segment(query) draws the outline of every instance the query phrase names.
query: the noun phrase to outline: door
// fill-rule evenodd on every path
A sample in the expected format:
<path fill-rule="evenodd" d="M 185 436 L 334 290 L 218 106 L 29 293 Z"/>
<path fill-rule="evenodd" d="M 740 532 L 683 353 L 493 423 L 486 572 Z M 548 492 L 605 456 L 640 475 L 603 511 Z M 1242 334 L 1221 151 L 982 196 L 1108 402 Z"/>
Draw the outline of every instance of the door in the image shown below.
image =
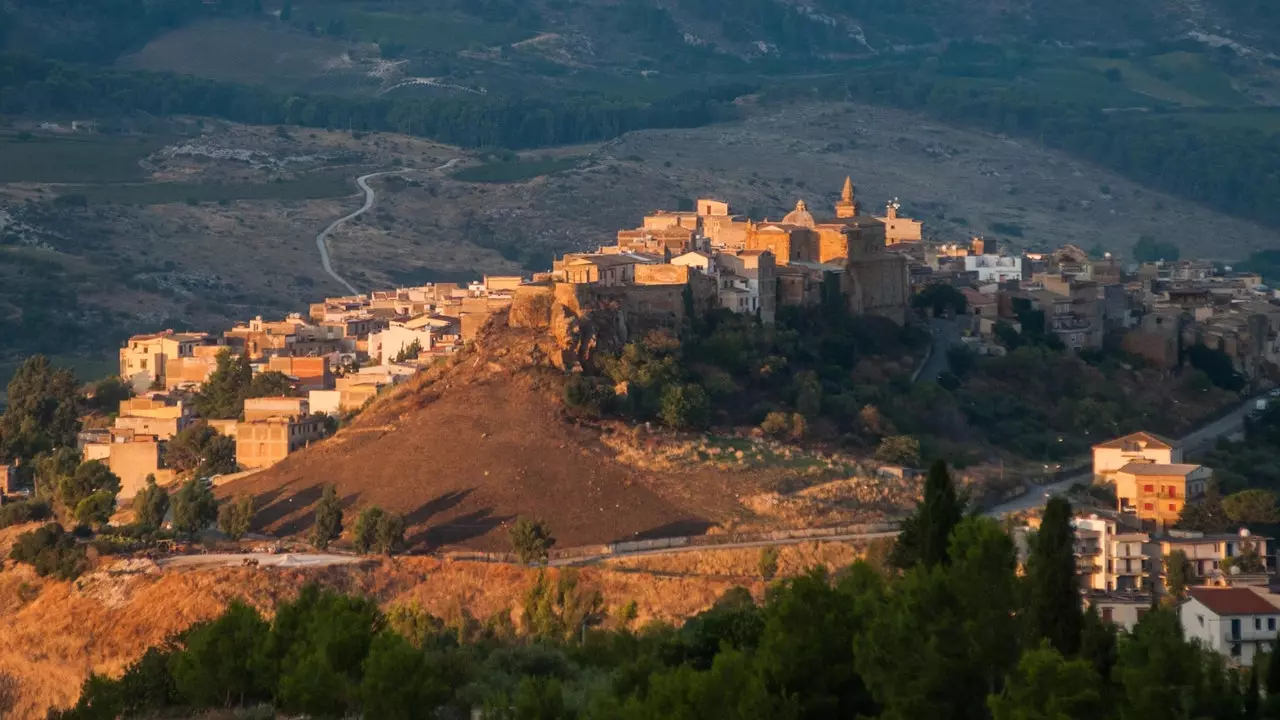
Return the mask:
<path fill-rule="evenodd" d="M 1241 622 L 1239 618 L 1231 620 L 1231 636 L 1234 640 L 1240 638 L 1241 634 Z"/>

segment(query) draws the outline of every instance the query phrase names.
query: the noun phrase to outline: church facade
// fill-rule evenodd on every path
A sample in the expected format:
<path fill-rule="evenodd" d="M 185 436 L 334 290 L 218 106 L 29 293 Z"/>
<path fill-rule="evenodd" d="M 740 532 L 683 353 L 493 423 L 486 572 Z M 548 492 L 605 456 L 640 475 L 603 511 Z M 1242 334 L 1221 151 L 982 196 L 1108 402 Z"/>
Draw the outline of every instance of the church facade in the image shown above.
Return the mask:
<path fill-rule="evenodd" d="M 751 250 L 769 250 L 776 258 L 781 279 L 784 266 L 792 266 L 796 272 L 834 272 L 839 275 L 842 289 L 852 313 L 883 316 L 901 324 L 906 320 L 910 296 L 907 257 L 887 251 L 886 222 L 861 213 L 851 179 L 847 177 L 833 218 L 817 220 L 802 199 L 780 222 L 752 223 L 745 233 L 745 247 Z"/>

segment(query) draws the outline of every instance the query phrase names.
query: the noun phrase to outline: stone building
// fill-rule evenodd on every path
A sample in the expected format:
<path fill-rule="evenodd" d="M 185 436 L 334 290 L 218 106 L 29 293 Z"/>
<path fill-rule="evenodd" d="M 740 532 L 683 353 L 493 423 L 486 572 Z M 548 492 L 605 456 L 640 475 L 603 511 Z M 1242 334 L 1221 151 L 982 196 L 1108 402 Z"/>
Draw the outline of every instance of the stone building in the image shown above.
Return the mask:
<path fill-rule="evenodd" d="M 166 383 L 166 366 L 170 359 L 191 357 L 197 347 L 204 344 L 210 339 L 204 333 L 176 333 L 172 330 L 167 330 L 162 333 L 132 336 L 119 351 L 119 376 L 139 393 L 153 386 L 164 387 Z"/>
<path fill-rule="evenodd" d="M 840 199 L 835 205 L 835 218 L 818 222 L 802 199 L 779 223 L 762 223 L 747 231 L 746 248 L 752 250 L 770 250 L 779 268 L 780 299 L 785 304 L 798 300 L 810 303 L 814 296 L 813 287 L 820 287 L 824 275 L 833 272 L 837 276 L 851 312 L 884 316 L 900 324 L 905 322 L 910 298 L 907 257 L 886 251 L 886 225 L 878 219 L 860 214 L 851 179 L 847 178 Z M 807 265 L 815 277 L 805 279 L 781 268 L 787 265 Z"/>

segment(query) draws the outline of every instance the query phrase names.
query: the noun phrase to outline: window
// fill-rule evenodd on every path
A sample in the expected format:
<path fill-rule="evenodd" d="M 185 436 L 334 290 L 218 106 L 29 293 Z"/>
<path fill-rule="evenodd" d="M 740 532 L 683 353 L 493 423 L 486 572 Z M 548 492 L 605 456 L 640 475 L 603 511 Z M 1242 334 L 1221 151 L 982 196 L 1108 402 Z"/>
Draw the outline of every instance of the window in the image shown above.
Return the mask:
<path fill-rule="evenodd" d="M 1168 486 L 1167 489 L 1168 496 L 1171 498 L 1175 498 L 1178 497 L 1177 486 Z"/>
<path fill-rule="evenodd" d="M 1144 492 L 1151 493 L 1155 493 L 1155 486 L 1152 484 L 1148 484 L 1143 486 Z"/>
<path fill-rule="evenodd" d="M 1101 617 L 1103 621 L 1111 622 L 1112 620 L 1113 608 L 1109 607 L 1103 607 L 1101 610 Z"/>
<path fill-rule="evenodd" d="M 1177 512 L 1177 507 L 1176 503 L 1169 503 L 1168 506 L 1168 510 L 1171 512 Z"/>
<path fill-rule="evenodd" d="M 1267 620 L 1267 629 L 1270 631 L 1276 631 L 1276 617 L 1269 617 Z"/>
<path fill-rule="evenodd" d="M 1144 503 L 1143 508 L 1144 510 L 1149 511 L 1153 511 L 1154 509 L 1154 504 L 1152 503 Z"/>
<path fill-rule="evenodd" d="M 1261 631 L 1262 627 L 1262 619 L 1255 616 L 1254 622 L 1255 630 Z"/>
<path fill-rule="evenodd" d="M 1233 657 L 1240 657 L 1241 653 L 1241 645 L 1237 643 L 1231 645 L 1230 650 L 1230 655 Z"/>
<path fill-rule="evenodd" d="M 1200 626 L 1203 627 L 1204 625 L 1204 616 L 1202 615 L 1197 615 L 1197 619 Z"/>

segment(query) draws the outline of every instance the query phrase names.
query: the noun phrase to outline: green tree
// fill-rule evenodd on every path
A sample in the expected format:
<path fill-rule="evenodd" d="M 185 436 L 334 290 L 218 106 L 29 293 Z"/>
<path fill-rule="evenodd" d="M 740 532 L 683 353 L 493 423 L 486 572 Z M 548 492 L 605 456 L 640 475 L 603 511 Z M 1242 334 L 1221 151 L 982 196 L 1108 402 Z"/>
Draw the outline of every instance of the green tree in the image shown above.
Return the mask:
<path fill-rule="evenodd" d="M 1075 567 L 1074 544 L 1074 531 L 1071 525 L 1072 510 L 1069 502 L 1060 496 L 1049 499 L 1043 514 L 1041 526 L 1033 541 L 1027 564 L 1027 574 L 1029 594 L 1028 622 L 1032 638 L 1047 640 L 1054 649 L 1066 656 L 1074 657 L 1079 649 L 1083 621 L 1079 585 Z"/>
<path fill-rule="evenodd" d="M 268 698 L 271 687 L 263 682 L 268 678 L 263 648 L 270 626 L 255 610 L 235 599 L 220 617 L 210 622 L 198 623 L 182 635 L 183 652 L 175 654 L 170 662 L 170 669 L 178 694 L 193 707 L 230 707 Z"/>
<path fill-rule="evenodd" d="M 290 397 L 296 394 L 293 382 L 286 374 L 276 371 L 266 371 L 253 376 L 244 397 L 249 398 L 276 397 Z"/>
<path fill-rule="evenodd" d="M 1266 563 L 1259 548 L 1260 542 L 1242 539 L 1238 545 L 1236 554 L 1223 560 L 1220 564 L 1220 568 L 1225 572 L 1232 572 L 1236 569 L 1243 573 L 1262 573 L 1266 571 Z"/>
<path fill-rule="evenodd" d="M 1177 601 L 1184 599 L 1188 588 L 1194 581 L 1194 567 L 1183 550 L 1173 550 L 1164 559 L 1165 581 L 1166 592 Z"/>
<path fill-rule="evenodd" d="M 36 355 L 27 359 L 14 374 L 7 387 L 7 407 L 0 419 L 0 461 L 7 463 L 15 460 L 28 461 L 40 454 L 58 447 L 73 447 L 80 427 L 81 401 L 79 385 L 72 373 L 65 369 L 55 369 L 44 355 Z"/>
<path fill-rule="evenodd" d="M 375 531 L 376 551 L 386 555 L 391 555 L 401 550 L 405 543 L 405 521 L 403 516 L 398 513 L 385 512 L 380 519 Z"/>
<path fill-rule="evenodd" d="M 359 703 L 363 664 L 368 656 L 374 638 L 383 628 L 385 621 L 374 601 L 368 598 L 341 595 L 310 585 L 304 587 L 295 601 L 279 607 L 266 644 L 266 655 L 278 670 L 276 693 L 277 707 L 286 712 L 326 717 L 343 717 Z"/>
<path fill-rule="evenodd" d="M 1216 479 L 1212 479 L 1208 484 L 1205 495 L 1198 502 L 1188 502 L 1183 508 L 1177 523 L 1178 529 L 1197 531 L 1213 534 L 1227 532 L 1231 526 L 1230 518 L 1227 516 Z"/>
<path fill-rule="evenodd" d="M 373 552 L 391 555 L 403 544 L 404 520 L 399 514 L 389 513 L 376 505 L 364 510 L 358 517 L 353 529 L 353 543 L 357 551 L 362 554 Z"/>
<path fill-rule="evenodd" d="M 245 494 L 223 504 L 218 509 L 217 521 L 220 530 L 231 540 L 236 541 L 243 537 L 250 529 L 255 512 L 255 502 L 253 496 Z"/>
<path fill-rule="evenodd" d="M 340 537 L 343 529 L 343 510 L 334 485 L 330 484 L 325 486 L 316 509 L 315 520 L 311 536 L 311 544 L 318 549 L 325 550 L 329 547 L 330 543 Z"/>
<path fill-rule="evenodd" d="M 34 477 L 36 496 L 51 501 L 56 501 L 61 486 L 64 480 L 73 476 L 82 463 L 82 454 L 71 447 L 59 447 L 48 453 L 43 453 L 34 459 Z"/>
<path fill-rule="evenodd" d="M 1267 661 L 1265 665 L 1266 673 L 1263 685 L 1266 691 L 1266 696 L 1263 705 L 1267 713 L 1264 717 L 1280 717 L 1280 652 L 1276 652 L 1280 647 L 1280 634 L 1272 643 L 1272 651 L 1267 656 Z"/>
<path fill-rule="evenodd" d="M 876 449 L 875 458 L 880 462 L 912 468 L 919 467 L 921 461 L 919 440 L 909 435 L 896 435 L 883 438 Z"/>
<path fill-rule="evenodd" d="M 172 500 L 173 512 L 173 519 L 172 523 L 174 531 L 185 534 L 189 537 L 194 537 L 207 528 L 217 517 L 218 511 L 216 499 L 207 483 L 195 477 L 183 484 Z"/>
<path fill-rule="evenodd" d="M 63 476 L 60 480 L 56 496 L 57 503 L 63 510 L 64 516 L 73 517 L 87 524 L 101 524 L 106 522 L 114 510 L 116 496 L 120 489 L 120 481 L 103 462 L 92 460 L 81 464 L 71 476 Z M 85 519 L 80 519 L 83 504 Z"/>
<path fill-rule="evenodd" d="M 1015 550 L 1009 537 L 992 519 L 968 518 L 956 524 L 947 563 L 917 563 L 890 587 L 882 602 L 867 603 L 865 623 L 855 642 L 854 664 L 881 709 L 880 717 L 889 720 L 917 718 L 983 718 L 987 715 L 986 696 L 1001 693 L 1002 680 L 1016 665 L 1020 632 Z"/>
<path fill-rule="evenodd" d="M 108 523 L 116 508 L 116 493 L 108 490 L 100 490 L 81 500 L 76 506 L 74 516 L 78 523 L 90 526 L 96 529 Z"/>
<path fill-rule="evenodd" d="M 235 472 L 236 468 L 234 439 L 222 435 L 205 422 L 197 422 L 178 432 L 165 448 L 165 461 L 169 467 L 180 473 L 192 473 L 198 477 L 204 477 Z"/>
<path fill-rule="evenodd" d="M 149 474 L 146 479 L 146 485 L 135 496 L 133 501 L 134 517 L 134 523 L 148 528 L 157 529 L 161 526 L 169 508 L 169 498 L 168 491 L 158 486 L 154 475 Z"/>
<path fill-rule="evenodd" d="M 1117 630 L 1114 624 L 1104 621 L 1099 614 L 1096 607 L 1090 606 L 1083 619 L 1080 653 L 1080 658 L 1089 662 L 1100 681 L 1100 690 L 1106 702 L 1111 703 L 1113 692 L 1113 670 L 1117 661 Z"/>
<path fill-rule="evenodd" d="M 1107 712 L 1098 689 L 1100 680 L 1088 662 L 1081 659 L 1068 661 L 1045 640 L 1039 648 L 1025 652 L 1022 656 L 1000 695 L 992 695 L 987 700 L 994 720 L 1071 720 L 1104 717 Z"/>
<path fill-rule="evenodd" d="M 120 402 L 127 400 L 133 396 L 132 388 L 118 377 L 112 376 L 98 381 L 91 386 L 89 404 L 100 413 L 110 415 L 118 412 Z"/>
<path fill-rule="evenodd" d="M 772 546 L 767 546 L 761 549 L 758 562 L 758 569 L 763 580 L 770 581 L 775 577 L 778 570 L 778 562 L 779 556 L 777 548 Z"/>
<path fill-rule="evenodd" d="M 391 720 L 414 720 L 432 715 L 451 695 L 450 688 L 440 683 L 427 666 L 424 654 L 398 633 L 383 631 L 374 636 L 365 664 L 360 687 L 361 709 L 363 717 Z"/>
<path fill-rule="evenodd" d="M 956 492 L 949 475 L 945 461 L 937 460 L 931 466 L 925 481 L 923 497 L 914 514 L 905 520 L 890 560 L 893 566 L 904 569 L 920 563 L 930 566 L 947 563 L 950 533 L 960 521 L 964 513 L 963 502 Z"/>
<path fill-rule="evenodd" d="M 228 348 L 217 355 L 215 370 L 210 375 L 195 398 L 195 407 L 200 416 L 207 419 L 236 419 L 243 413 L 243 405 L 253 379 L 252 371 L 247 352 L 235 357 Z"/>
<path fill-rule="evenodd" d="M 1248 489 L 1230 495 L 1222 500 L 1222 506 L 1228 518 L 1234 523 L 1248 524 L 1253 523 L 1268 524 L 1280 521 L 1280 514 L 1277 510 L 1275 492 L 1263 489 Z"/>
<path fill-rule="evenodd" d="M 212 438 L 206 447 L 203 462 L 196 468 L 195 476 L 199 478 L 210 478 L 217 475 L 233 473 L 238 470 L 238 464 L 236 460 L 236 442 L 233 438 L 219 434 Z"/>
<path fill-rule="evenodd" d="M 549 557 L 549 552 L 555 541 L 544 521 L 520 516 L 510 528 L 510 540 L 513 551 L 522 564 L 545 563 Z"/>
<path fill-rule="evenodd" d="M 662 392 L 661 401 L 660 418 L 667 427 L 682 429 L 703 429 L 709 424 L 710 414 L 710 401 L 706 392 L 699 384 L 669 384 Z"/>
<path fill-rule="evenodd" d="M 559 572 L 554 580 L 546 570 L 541 570 L 524 597 L 524 623 L 533 636 L 563 641 L 577 636 L 588 627 L 598 625 L 605 617 L 603 597 L 599 591 L 582 583 L 576 569 L 566 569 Z"/>
<path fill-rule="evenodd" d="M 400 351 L 394 356 L 393 362 L 400 363 L 417 359 L 423 348 L 420 342 L 415 338 L 412 342 L 402 347 Z"/>
<path fill-rule="evenodd" d="M 1195 693 L 1202 680 L 1200 650 L 1186 643 L 1176 613 L 1166 609 L 1156 609 L 1146 613 L 1130 634 L 1121 637 L 1118 647 L 1118 660 L 1114 673 L 1120 689 L 1119 713 L 1122 720 L 1172 720 L 1194 716 Z"/>
<path fill-rule="evenodd" d="M 934 317 L 944 316 L 948 310 L 957 315 L 965 313 L 967 309 L 967 300 L 963 293 L 951 284 L 945 283 L 931 283 L 913 296 L 912 301 L 912 306 L 917 309 L 930 311 Z"/>
<path fill-rule="evenodd" d="M 10 558 L 18 562 L 31 565 L 40 576 L 54 576 L 63 580 L 71 580 L 78 576 L 85 568 L 86 562 L 84 549 L 76 543 L 75 539 L 56 523 L 49 523 L 35 530 L 18 536 L 10 551 Z"/>
<path fill-rule="evenodd" d="M 686 665 L 652 674 L 647 690 L 642 697 L 633 697 L 620 711 L 610 714 L 625 720 L 703 720 L 707 718 L 722 720 L 758 720 L 764 718 L 783 720 L 797 717 L 793 699 L 778 697 L 767 692 L 748 654 L 735 649 L 727 649 L 716 656 L 709 669 L 700 671 Z"/>
<path fill-rule="evenodd" d="M 884 589 L 882 580 L 876 571 L 863 563 L 855 564 L 835 585 L 823 567 L 817 567 L 802 575 L 777 582 L 768 591 L 766 601 L 760 612 L 763 624 L 756 653 L 757 663 L 767 689 L 773 696 L 794 698 L 798 705 L 798 717 L 809 719 L 874 717 L 877 709 L 854 666 L 853 643 L 865 619 L 865 608 L 878 602 Z"/>

